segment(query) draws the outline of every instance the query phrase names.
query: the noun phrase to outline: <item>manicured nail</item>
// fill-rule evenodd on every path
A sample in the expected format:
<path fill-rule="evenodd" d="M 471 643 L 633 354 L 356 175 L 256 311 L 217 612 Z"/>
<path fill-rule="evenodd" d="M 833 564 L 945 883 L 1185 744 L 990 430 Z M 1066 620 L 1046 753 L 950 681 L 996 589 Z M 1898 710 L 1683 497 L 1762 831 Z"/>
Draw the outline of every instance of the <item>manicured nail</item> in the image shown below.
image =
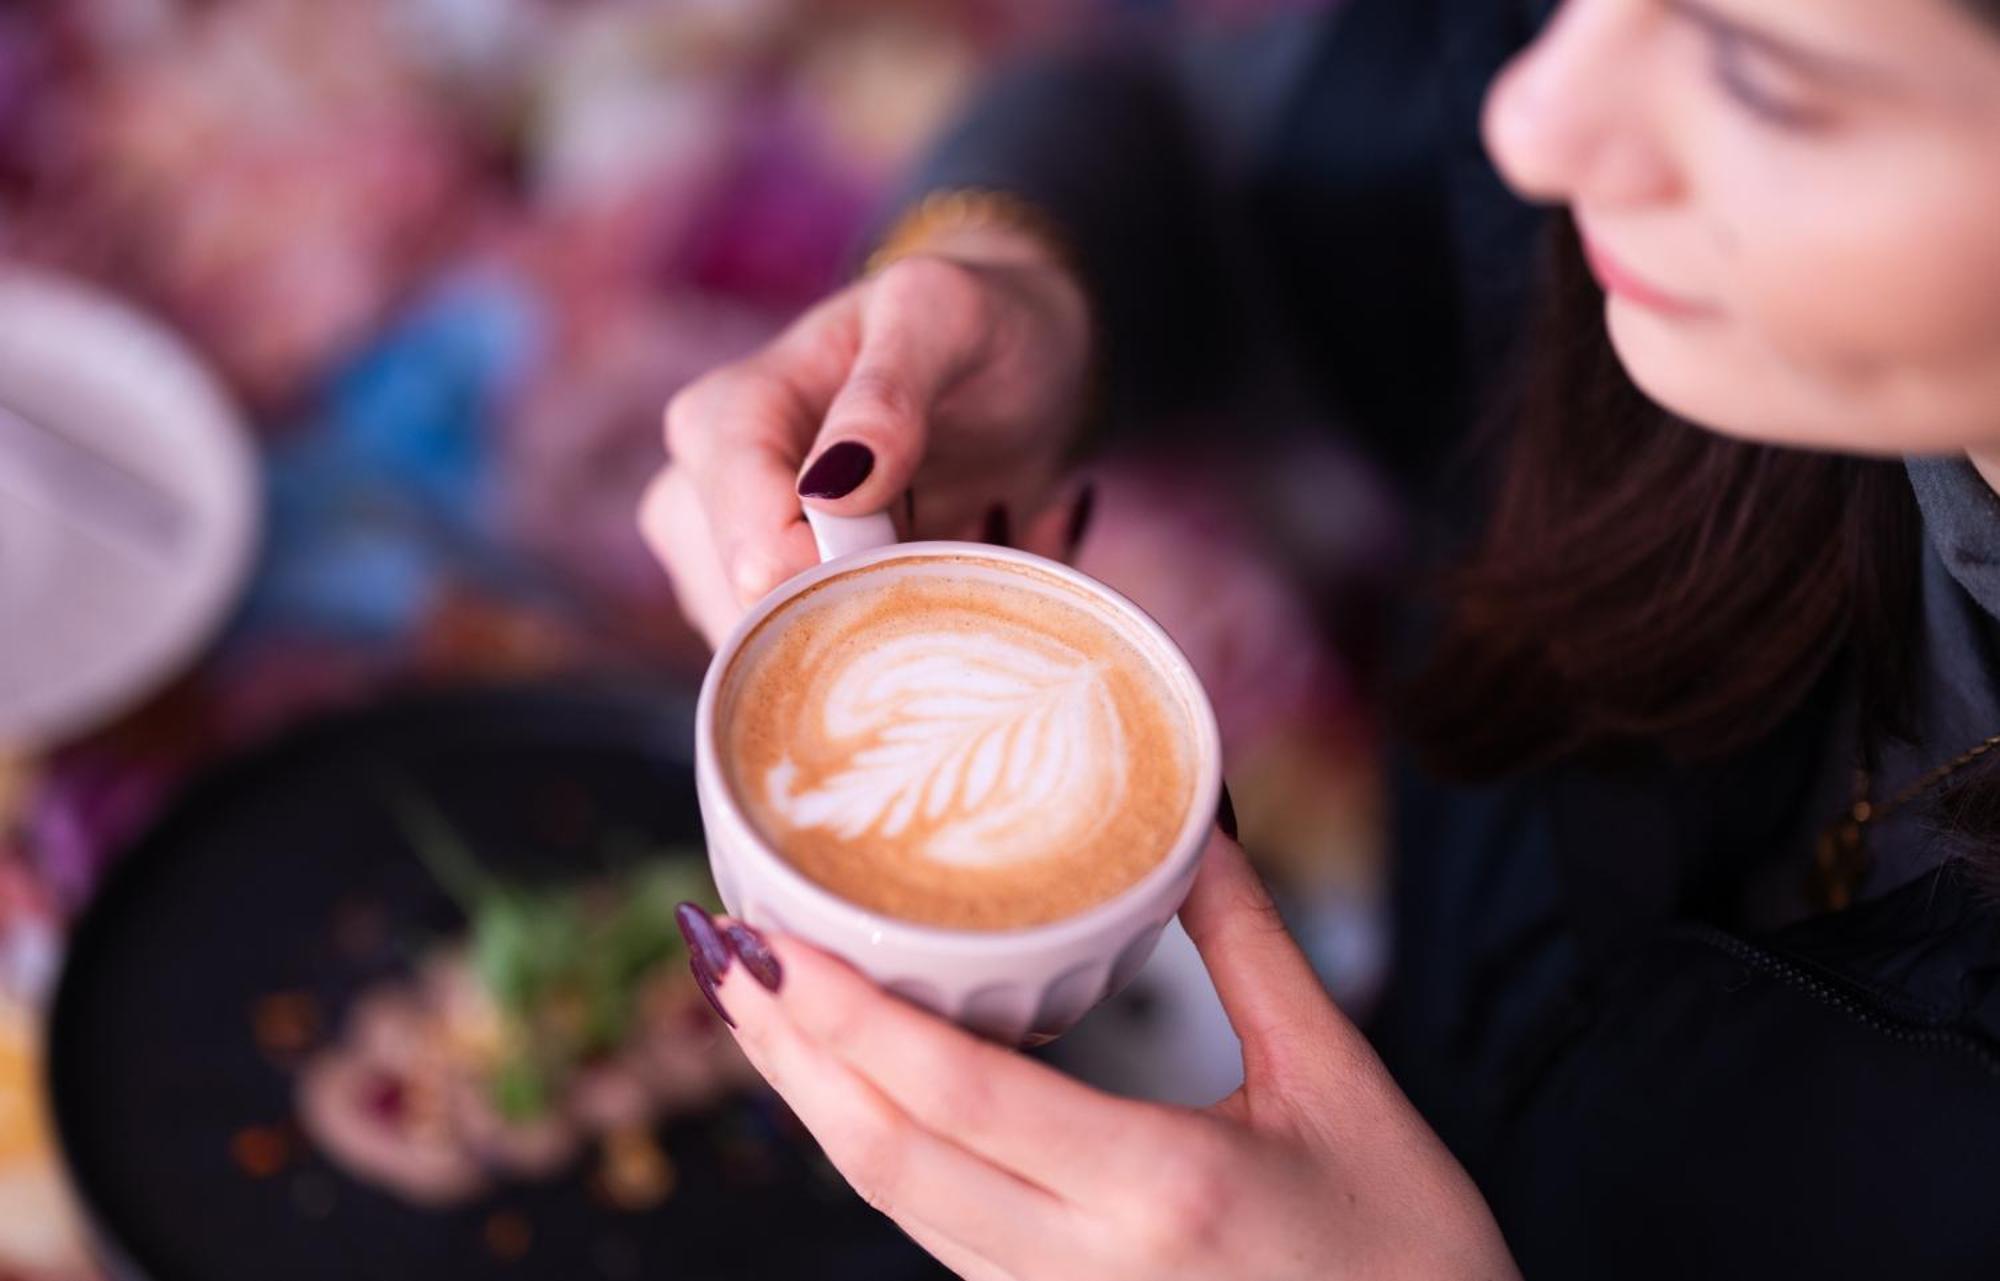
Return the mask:
<path fill-rule="evenodd" d="M 1226 781 L 1221 784 L 1220 797 L 1216 819 L 1217 825 L 1224 834 L 1233 840 L 1237 839 L 1238 831 L 1236 814 Z"/>
<path fill-rule="evenodd" d="M 819 499 L 839 499 L 851 493 L 871 474 L 875 461 L 874 454 L 868 446 L 857 441 L 841 441 L 830 446 L 819 455 L 798 482 L 797 491 L 800 497 Z"/>
<path fill-rule="evenodd" d="M 1080 548 L 1094 512 L 1095 496 L 1095 485 L 1093 481 L 1085 485 L 1078 495 L 1071 512 L 1066 531 L 1066 559 L 1073 558 Z"/>
<path fill-rule="evenodd" d="M 720 934 L 713 919 L 705 909 L 690 900 L 677 905 L 675 912 L 676 922 L 689 949 L 691 959 L 699 961 L 706 969 L 711 980 L 718 982 L 726 974 L 732 958 L 730 947 Z"/>
<path fill-rule="evenodd" d="M 698 988 L 718 1017 L 730 1028 L 734 1028 L 736 1024 L 721 1002 L 715 988 L 715 979 L 698 953 L 690 952 L 690 968 Z"/>
<path fill-rule="evenodd" d="M 995 504 L 986 512 L 981 541 L 987 544 L 1004 547 L 1011 547 L 1009 515 L 1005 504 Z"/>
<path fill-rule="evenodd" d="M 722 932 L 747 971 L 769 992 L 776 993 L 780 988 L 783 976 L 782 967 L 777 957 L 761 934 L 752 927 L 740 921 L 730 921 L 722 927 Z"/>

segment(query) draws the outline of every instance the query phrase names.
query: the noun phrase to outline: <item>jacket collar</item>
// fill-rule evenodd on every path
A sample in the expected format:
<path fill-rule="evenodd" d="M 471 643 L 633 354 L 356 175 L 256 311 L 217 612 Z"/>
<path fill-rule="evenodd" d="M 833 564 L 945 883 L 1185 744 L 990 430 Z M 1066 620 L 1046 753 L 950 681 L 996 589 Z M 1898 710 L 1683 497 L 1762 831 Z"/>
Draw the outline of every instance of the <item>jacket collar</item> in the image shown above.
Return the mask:
<path fill-rule="evenodd" d="M 2000 498 L 1964 457 L 1909 459 L 1907 466 L 1932 544 L 1947 571 L 1989 616 L 2000 618 Z"/>

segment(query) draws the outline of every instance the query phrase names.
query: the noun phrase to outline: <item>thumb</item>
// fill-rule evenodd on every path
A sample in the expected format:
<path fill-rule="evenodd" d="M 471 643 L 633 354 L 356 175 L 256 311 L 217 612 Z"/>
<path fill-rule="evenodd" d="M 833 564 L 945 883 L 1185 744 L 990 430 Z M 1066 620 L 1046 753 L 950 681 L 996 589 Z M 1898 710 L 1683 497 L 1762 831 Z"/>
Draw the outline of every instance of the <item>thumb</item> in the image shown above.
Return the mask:
<path fill-rule="evenodd" d="M 890 265 L 873 283 L 863 309 L 858 348 L 851 369 L 830 404 L 798 484 L 800 498 L 833 515 L 863 515 L 887 508 L 909 485 L 925 454 L 930 409 L 941 392 L 960 374 L 980 344 L 978 283 L 963 267 L 935 260 L 912 259 Z"/>
<path fill-rule="evenodd" d="M 1213 981 L 1231 1025 L 1243 1046 L 1246 1081 L 1252 1083 L 1299 1074 L 1323 1080 L 1347 1075 L 1343 1069 L 1365 1071 L 1375 1058 L 1364 1037 L 1333 1003 L 1307 959 L 1286 928 L 1266 888 L 1236 841 L 1217 831 L 1213 836 L 1180 917 Z"/>

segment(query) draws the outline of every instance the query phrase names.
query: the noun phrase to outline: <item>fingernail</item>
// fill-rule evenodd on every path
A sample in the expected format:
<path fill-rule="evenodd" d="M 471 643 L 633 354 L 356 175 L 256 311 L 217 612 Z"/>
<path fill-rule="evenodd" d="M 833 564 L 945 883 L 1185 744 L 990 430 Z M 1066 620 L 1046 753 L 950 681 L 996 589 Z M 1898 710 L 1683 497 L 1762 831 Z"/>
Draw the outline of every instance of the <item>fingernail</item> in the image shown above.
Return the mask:
<path fill-rule="evenodd" d="M 986 512 L 981 541 L 987 544 L 1004 547 L 1011 547 L 1009 516 L 1005 504 L 995 504 Z"/>
<path fill-rule="evenodd" d="M 721 1003 L 715 988 L 715 980 L 707 966 L 698 953 L 690 952 L 690 968 L 698 988 L 719 1018 L 732 1029 L 736 1026 L 735 1022 Z"/>
<path fill-rule="evenodd" d="M 782 983 L 782 967 L 777 957 L 761 934 L 752 927 L 739 921 L 732 921 L 722 926 L 722 932 L 747 971 L 769 992 L 777 993 Z"/>
<path fill-rule="evenodd" d="M 1224 834 L 1233 840 L 1237 839 L 1238 831 L 1236 814 L 1226 781 L 1221 784 L 1220 797 L 1216 819 L 1217 825 Z"/>
<path fill-rule="evenodd" d="M 819 499 L 838 499 L 852 493 L 872 472 L 875 460 L 871 448 L 857 441 L 841 441 L 830 446 L 819 455 L 798 482 L 797 491 L 800 497 Z"/>
<path fill-rule="evenodd" d="M 1094 511 L 1095 497 L 1095 485 L 1093 481 L 1085 485 L 1079 494 L 1072 509 L 1066 532 L 1066 559 L 1075 556 L 1088 529 Z"/>
<path fill-rule="evenodd" d="M 694 902 L 684 901 L 677 905 L 675 912 L 676 923 L 689 949 L 691 959 L 707 970 L 710 982 L 718 982 L 727 972 L 732 956 L 729 946 L 718 931 L 714 920 L 706 910 Z"/>

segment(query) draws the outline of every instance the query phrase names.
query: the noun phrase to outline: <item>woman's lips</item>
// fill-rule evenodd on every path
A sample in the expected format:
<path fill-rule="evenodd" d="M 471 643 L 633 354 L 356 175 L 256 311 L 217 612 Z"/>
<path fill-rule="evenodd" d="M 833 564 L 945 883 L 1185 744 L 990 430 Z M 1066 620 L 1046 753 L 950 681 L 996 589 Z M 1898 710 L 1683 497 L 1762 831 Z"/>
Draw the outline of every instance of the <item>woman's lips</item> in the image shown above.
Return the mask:
<path fill-rule="evenodd" d="M 1638 306 L 1675 318 L 1694 318 L 1713 314 L 1714 309 L 1704 304 L 1669 293 L 1638 276 L 1586 234 L 1582 238 L 1585 256 L 1592 273 L 1607 293 Z"/>

